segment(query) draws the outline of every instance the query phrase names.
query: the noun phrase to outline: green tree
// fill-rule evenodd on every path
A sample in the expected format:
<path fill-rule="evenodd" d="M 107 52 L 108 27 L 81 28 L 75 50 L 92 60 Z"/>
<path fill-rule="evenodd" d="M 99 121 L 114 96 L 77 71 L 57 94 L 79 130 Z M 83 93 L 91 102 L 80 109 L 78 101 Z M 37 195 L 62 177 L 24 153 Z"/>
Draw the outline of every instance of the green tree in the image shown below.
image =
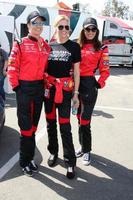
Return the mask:
<path fill-rule="evenodd" d="M 103 11 L 102 9 L 102 15 L 107 16 L 120 17 L 118 18 L 126 19 L 128 18 L 129 8 L 129 6 L 128 6 L 121 1 L 115 0 L 109 0 L 103 5 L 105 6 Z"/>

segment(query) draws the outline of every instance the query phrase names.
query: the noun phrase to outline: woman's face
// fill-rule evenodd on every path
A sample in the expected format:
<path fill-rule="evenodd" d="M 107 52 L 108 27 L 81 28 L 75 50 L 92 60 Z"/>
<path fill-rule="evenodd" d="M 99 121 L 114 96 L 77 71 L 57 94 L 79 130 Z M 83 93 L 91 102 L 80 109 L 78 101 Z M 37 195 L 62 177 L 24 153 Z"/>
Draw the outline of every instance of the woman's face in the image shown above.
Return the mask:
<path fill-rule="evenodd" d="M 84 33 L 87 40 L 93 40 L 96 35 L 97 29 L 95 26 L 89 26 L 85 28 L 84 29 Z"/>
<path fill-rule="evenodd" d="M 28 26 L 29 32 L 32 36 L 37 37 L 39 37 L 41 34 L 43 30 L 44 22 L 43 20 L 42 22 L 42 18 L 38 17 L 38 18 L 34 20 L 34 21 L 29 23 Z"/>
<path fill-rule="evenodd" d="M 56 28 L 57 37 L 60 39 L 64 39 L 64 40 L 68 38 L 69 38 L 70 27 L 67 20 L 63 20 L 59 21 L 59 22 Z"/>

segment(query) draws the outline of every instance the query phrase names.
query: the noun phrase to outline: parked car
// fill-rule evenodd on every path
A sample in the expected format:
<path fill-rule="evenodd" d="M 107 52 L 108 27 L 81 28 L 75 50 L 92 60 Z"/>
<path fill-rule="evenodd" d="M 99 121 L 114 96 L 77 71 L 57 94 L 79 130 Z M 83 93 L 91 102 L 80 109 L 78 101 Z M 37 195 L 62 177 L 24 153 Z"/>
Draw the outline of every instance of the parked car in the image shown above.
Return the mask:
<path fill-rule="evenodd" d="M 2 131 L 5 121 L 5 103 L 2 97 L 0 95 L 0 133 Z"/>

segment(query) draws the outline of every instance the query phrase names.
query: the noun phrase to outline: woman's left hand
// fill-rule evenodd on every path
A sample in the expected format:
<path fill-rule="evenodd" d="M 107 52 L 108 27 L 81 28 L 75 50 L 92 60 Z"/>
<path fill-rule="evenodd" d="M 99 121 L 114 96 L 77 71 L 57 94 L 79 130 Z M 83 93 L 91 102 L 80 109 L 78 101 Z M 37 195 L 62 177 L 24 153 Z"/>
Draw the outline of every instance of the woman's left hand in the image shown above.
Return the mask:
<path fill-rule="evenodd" d="M 6 70 L 3 70 L 3 75 L 5 78 L 7 74 Z"/>
<path fill-rule="evenodd" d="M 77 108 L 79 107 L 79 99 L 77 94 L 74 94 L 73 99 L 72 97 L 73 105 L 76 109 Z"/>

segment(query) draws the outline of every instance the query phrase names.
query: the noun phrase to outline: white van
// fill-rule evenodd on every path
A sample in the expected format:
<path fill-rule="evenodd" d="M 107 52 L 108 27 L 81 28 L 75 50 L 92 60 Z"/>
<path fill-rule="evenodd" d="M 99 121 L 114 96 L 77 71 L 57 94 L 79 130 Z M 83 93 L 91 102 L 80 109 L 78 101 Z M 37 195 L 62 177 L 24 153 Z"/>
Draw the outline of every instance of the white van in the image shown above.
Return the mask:
<path fill-rule="evenodd" d="M 103 42 L 108 45 L 109 55 L 109 61 L 111 66 L 117 66 L 115 65 L 122 66 L 133 67 L 133 41 L 131 37 L 129 36 L 111 36 L 107 38 Z"/>

